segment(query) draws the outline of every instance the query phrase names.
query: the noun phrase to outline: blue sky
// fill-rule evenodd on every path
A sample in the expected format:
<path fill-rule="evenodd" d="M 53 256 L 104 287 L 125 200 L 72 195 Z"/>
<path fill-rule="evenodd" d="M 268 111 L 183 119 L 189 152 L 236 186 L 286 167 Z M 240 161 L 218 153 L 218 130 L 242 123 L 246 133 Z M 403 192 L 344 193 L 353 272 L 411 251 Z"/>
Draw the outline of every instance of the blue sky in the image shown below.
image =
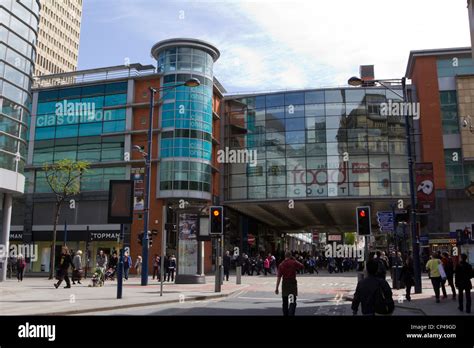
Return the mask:
<path fill-rule="evenodd" d="M 242 0 L 238 1 L 216 0 L 84 0 L 79 59 L 79 70 L 123 64 L 128 57 L 131 63 L 154 64 L 149 52 L 153 44 L 161 40 L 176 37 L 192 37 L 208 41 L 220 49 L 221 55 L 214 68 L 215 75 L 229 92 L 273 90 L 345 85 L 348 77 L 358 74 L 359 64 L 374 64 L 377 78 L 398 78 L 404 75 L 409 51 L 415 49 L 454 47 L 470 45 L 466 0 L 399 0 L 395 1 L 377 0 Z"/>

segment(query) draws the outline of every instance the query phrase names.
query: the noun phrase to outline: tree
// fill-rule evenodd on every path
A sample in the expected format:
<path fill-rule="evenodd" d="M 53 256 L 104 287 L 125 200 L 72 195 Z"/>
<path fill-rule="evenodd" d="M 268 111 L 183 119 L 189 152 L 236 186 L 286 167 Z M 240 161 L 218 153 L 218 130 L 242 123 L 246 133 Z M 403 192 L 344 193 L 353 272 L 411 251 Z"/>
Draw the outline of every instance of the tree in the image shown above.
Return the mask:
<path fill-rule="evenodd" d="M 43 167 L 48 185 L 55 196 L 55 205 L 53 221 L 53 236 L 51 246 L 50 269 L 49 279 L 52 279 L 54 275 L 55 265 L 55 249 L 57 234 L 57 227 L 63 203 L 75 195 L 80 194 L 80 180 L 82 175 L 86 172 L 89 167 L 89 163 L 84 161 L 73 161 L 69 159 L 64 159 L 52 164 L 45 164 Z"/>
<path fill-rule="evenodd" d="M 344 243 L 348 245 L 352 245 L 356 243 L 356 233 L 352 232 L 349 232 L 344 234 Z"/>

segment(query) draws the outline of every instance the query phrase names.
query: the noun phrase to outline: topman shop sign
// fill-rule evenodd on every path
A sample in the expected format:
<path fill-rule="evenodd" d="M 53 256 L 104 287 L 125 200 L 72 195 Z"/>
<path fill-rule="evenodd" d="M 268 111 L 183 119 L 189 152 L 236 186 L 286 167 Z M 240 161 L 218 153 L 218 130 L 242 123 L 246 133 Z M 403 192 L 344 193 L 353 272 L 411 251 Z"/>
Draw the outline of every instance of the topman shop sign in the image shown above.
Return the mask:
<path fill-rule="evenodd" d="M 118 240 L 120 236 L 120 232 L 91 232 L 90 235 L 90 241 L 114 241 Z"/>

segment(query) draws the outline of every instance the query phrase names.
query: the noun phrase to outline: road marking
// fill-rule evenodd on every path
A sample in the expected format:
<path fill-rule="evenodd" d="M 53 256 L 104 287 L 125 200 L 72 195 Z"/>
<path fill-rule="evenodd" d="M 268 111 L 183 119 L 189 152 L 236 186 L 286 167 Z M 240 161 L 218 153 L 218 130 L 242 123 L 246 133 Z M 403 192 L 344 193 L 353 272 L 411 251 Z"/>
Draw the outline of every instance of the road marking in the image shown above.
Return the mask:
<path fill-rule="evenodd" d="M 259 300 L 276 301 L 280 301 L 280 299 L 263 298 L 255 297 L 248 297 L 242 296 L 237 298 L 244 299 Z M 310 299 L 303 299 L 297 298 L 297 301 L 313 301 Z"/>

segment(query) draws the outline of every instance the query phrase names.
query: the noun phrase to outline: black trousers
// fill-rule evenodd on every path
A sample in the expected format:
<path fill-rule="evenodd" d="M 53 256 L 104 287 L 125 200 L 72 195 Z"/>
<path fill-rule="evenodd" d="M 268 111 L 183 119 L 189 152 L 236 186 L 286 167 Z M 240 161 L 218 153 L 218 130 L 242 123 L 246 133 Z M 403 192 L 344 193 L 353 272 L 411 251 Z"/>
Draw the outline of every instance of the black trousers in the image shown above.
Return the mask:
<path fill-rule="evenodd" d="M 296 307 L 296 300 L 297 296 L 291 294 L 288 296 L 282 296 L 283 308 L 283 315 L 286 316 L 293 316 L 295 315 Z"/>
<path fill-rule="evenodd" d="M 159 278 L 159 274 L 158 267 L 154 266 L 153 268 L 153 272 L 152 279 L 155 279 L 155 276 L 158 276 Z"/>
<path fill-rule="evenodd" d="M 67 272 L 62 279 L 58 281 L 57 286 L 58 284 L 58 288 L 64 279 L 65 283 L 66 282 L 67 287 L 71 287 L 70 279 L 69 278 Z"/>
<path fill-rule="evenodd" d="M 466 312 L 471 312 L 471 289 L 467 289 L 459 288 L 459 296 L 458 294 L 459 307 L 462 311 L 463 307 L 463 292 L 465 292 L 466 298 Z"/>
<path fill-rule="evenodd" d="M 441 277 L 433 277 L 435 278 L 431 278 L 432 285 L 435 293 L 436 299 L 439 300 L 440 296 L 440 288 L 442 281 Z"/>
<path fill-rule="evenodd" d="M 229 279 L 229 269 L 228 267 L 224 267 L 224 275 L 226 279 L 227 282 Z"/>
<path fill-rule="evenodd" d="M 452 293 L 453 297 L 456 297 L 456 291 L 453 280 L 453 277 L 448 277 L 448 278 L 442 281 L 441 290 L 442 288 L 443 296 L 446 297 L 447 297 L 446 287 L 445 286 L 447 280 L 449 286 L 450 286 Z"/>
<path fill-rule="evenodd" d="M 20 281 L 24 280 L 23 279 L 24 269 L 19 268 L 17 271 L 17 279 Z"/>
<path fill-rule="evenodd" d="M 170 277 L 171 277 L 171 281 L 175 282 L 174 281 L 175 268 L 174 270 L 174 268 L 172 269 L 168 269 L 168 275 L 167 279 L 168 283 L 170 281 Z"/>
<path fill-rule="evenodd" d="M 411 289 L 413 285 L 412 283 L 406 283 L 406 297 L 407 299 L 411 299 Z"/>

